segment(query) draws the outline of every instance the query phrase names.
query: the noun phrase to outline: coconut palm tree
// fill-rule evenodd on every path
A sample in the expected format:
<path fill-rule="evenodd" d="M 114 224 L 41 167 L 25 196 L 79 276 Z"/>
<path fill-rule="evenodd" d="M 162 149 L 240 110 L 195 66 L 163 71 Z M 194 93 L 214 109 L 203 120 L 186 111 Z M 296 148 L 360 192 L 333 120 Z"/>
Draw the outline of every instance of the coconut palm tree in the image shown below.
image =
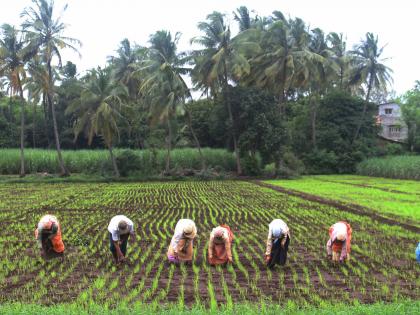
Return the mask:
<path fill-rule="evenodd" d="M 239 22 L 238 23 L 239 28 L 240 32 L 242 32 L 250 29 L 259 27 L 263 25 L 262 20 L 258 16 L 252 17 L 251 16 L 250 12 L 246 6 L 241 6 L 235 10 L 233 13 L 235 21 Z"/>
<path fill-rule="evenodd" d="M 36 50 L 31 44 L 27 42 L 22 33 L 21 33 L 12 26 L 8 24 L 3 24 L 0 30 L 1 34 L 0 41 L 0 76 L 6 76 L 9 82 L 12 95 L 18 94 L 20 98 L 21 108 L 21 120 L 20 143 L 20 176 L 25 176 L 24 144 L 25 132 L 25 99 L 23 93 L 23 85 L 22 81 L 26 78 L 25 66 L 35 54 Z"/>
<path fill-rule="evenodd" d="M 247 78 L 248 84 L 253 85 L 269 90 L 277 95 L 280 112 L 285 113 L 285 103 L 287 99 L 287 93 L 292 87 L 296 88 L 305 83 L 309 78 L 308 59 L 315 57 L 309 50 L 308 45 L 310 37 L 307 28 L 301 19 L 287 20 L 280 11 L 273 12 L 272 22 L 261 33 L 260 39 L 261 53 L 251 59 L 252 75 Z"/>
<path fill-rule="evenodd" d="M 349 86 L 348 82 L 351 63 L 351 55 L 349 55 L 346 49 L 346 43 L 341 32 L 340 34 L 332 32 L 327 35 L 327 40 L 328 46 L 333 55 L 332 54 L 332 58 L 339 68 L 338 73 L 338 80 L 337 85 L 340 90 L 348 90 Z"/>
<path fill-rule="evenodd" d="M 393 71 L 383 63 L 388 58 L 382 58 L 383 51 L 385 46 L 380 48 L 378 45 L 378 37 L 368 31 L 364 40 L 363 40 L 350 52 L 353 56 L 354 67 L 351 82 L 354 83 L 361 83 L 366 85 L 366 95 L 361 118 L 357 126 L 353 141 L 354 141 L 358 138 L 363 121 L 364 121 L 368 103 L 370 100 L 371 93 L 373 89 L 386 91 L 387 85 L 393 81 L 391 75 Z"/>
<path fill-rule="evenodd" d="M 133 100 L 137 98 L 138 91 L 138 87 L 140 84 L 139 80 L 133 74 L 136 69 L 136 64 L 142 60 L 144 54 L 145 48 L 135 45 L 134 48 L 128 39 L 121 40 L 120 46 L 117 50 L 117 55 L 108 57 L 108 61 L 113 69 L 113 74 L 116 80 L 127 86 L 130 96 Z"/>
<path fill-rule="evenodd" d="M 317 145 L 317 134 L 316 123 L 317 119 L 318 103 L 321 97 L 327 92 L 328 88 L 332 87 L 331 81 L 332 82 L 336 79 L 339 71 L 339 67 L 335 61 L 333 52 L 331 50 L 328 45 L 327 39 L 323 31 L 318 28 L 316 28 L 310 31 L 310 40 L 308 46 L 311 53 L 307 55 L 307 66 L 304 68 L 309 70 L 308 80 L 302 84 L 309 90 L 309 102 L 311 115 L 311 139 L 313 148 L 316 149 Z"/>
<path fill-rule="evenodd" d="M 72 38 L 63 36 L 62 34 L 66 28 L 65 24 L 61 22 L 61 16 L 56 18 L 54 15 L 54 0 L 32 0 L 33 6 L 24 9 L 21 15 L 25 20 L 22 25 L 23 28 L 30 38 L 31 41 L 36 44 L 45 63 L 47 69 L 48 81 L 48 91 L 46 95 L 47 101 L 51 110 L 56 148 L 61 171 L 61 175 L 66 176 L 70 174 L 65 166 L 61 152 L 60 142 L 57 123 L 54 99 L 53 56 L 57 57 L 58 61 L 58 66 L 62 67 L 60 49 L 67 48 L 77 52 L 76 46 L 81 44 L 79 40 Z M 63 12 L 66 10 L 67 6 L 65 6 Z"/>
<path fill-rule="evenodd" d="M 152 117 L 166 122 L 168 130 L 167 144 L 166 173 L 170 168 L 170 158 L 172 139 L 172 134 L 171 121 L 178 109 L 185 111 L 187 115 L 187 123 L 195 142 L 201 158 L 202 168 L 206 168 L 205 160 L 201 151 L 201 147 L 197 137 L 192 127 L 190 110 L 185 103 L 187 99 L 192 100 L 192 96 L 188 87 L 182 76 L 191 71 L 185 67 L 188 57 L 183 53 L 177 53 L 177 44 L 181 33 L 176 33 L 173 39 L 170 32 L 166 31 L 159 31 L 150 36 L 150 46 L 147 53 L 149 57 L 142 63 L 144 80 L 140 88 L 140 92 L 145 95 L 151 105 Z"/>
<path fill-rule="evenodd" d="M 115 176 L 119 177 L 120 175 L 113 151 L 113 147 L 115 142 L 115 138 L 119 136 L 118 122 L 122 117 L 120 113 L 124 98 L 129 96 L 126 88 L 113 80 L 110 70 L 98 68 L 90 71 L 83 86 L 83 90 L 80 99 L 71 104 L 66 110 L 66 114 L 74 114 L 78 117 L 74 126 L 75 141 L 82 131 L 87 137 L 89 146 L 92 142 L 94 136 L 101 136 L 109 151 L 110 157 L 113 167 Z"/>
<path fill-rule="evenodd" d="M 207 20 L 198 24 L 199 29 L 204 35 L 192 39 L 191 42 L 199 45 L 204 48 L 193 53 L 194 57 L 195 65 L 192 78 L 196 86 L 206 91 L 210 90 L 215 95 L 222 93 L 224 101 L 229 117 L 231 133 L 236 159 L 237 171 L 238 175 L 242 175 L 242 169 L 240 161 L 240 155 L 238 143 L 238 137 L 236 133 L 236 125 L 233 116 L 229 94 L 229 80 L 238 81 L 244 76 L 250 73 L 250 65 L 247 57 L 247 53 L 258 50 L 258 44 L 247 41 L 245 37 L 237 36 L 232 39 L 230 28 L 225 21 L 225 16 L 219 12 L 215 11 L 207 16 Z"/>

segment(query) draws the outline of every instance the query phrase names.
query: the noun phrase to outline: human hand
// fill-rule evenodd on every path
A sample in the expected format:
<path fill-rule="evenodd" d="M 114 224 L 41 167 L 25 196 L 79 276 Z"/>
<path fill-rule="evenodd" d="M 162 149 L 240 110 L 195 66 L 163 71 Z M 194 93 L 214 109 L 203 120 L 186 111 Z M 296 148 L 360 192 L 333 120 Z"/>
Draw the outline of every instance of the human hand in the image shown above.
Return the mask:
<path fill-rule="evenodd" d="M 122 253 L 120 254 L 118 254 L 117 261 L 118 259 L 118 263 L 124 262 L 126 259 Z"/>
<path fill-rule="evenodd" d="M 229 257 L 228 259 L 228 263 L 232 264 L 233 262 L 233 261 L 232 257 Z"/>
<path fill-rule="evenodd" d="M 269 262 L 271 258 L 270 255 L 265 255 L 265 262 L 268 263 Z"/>

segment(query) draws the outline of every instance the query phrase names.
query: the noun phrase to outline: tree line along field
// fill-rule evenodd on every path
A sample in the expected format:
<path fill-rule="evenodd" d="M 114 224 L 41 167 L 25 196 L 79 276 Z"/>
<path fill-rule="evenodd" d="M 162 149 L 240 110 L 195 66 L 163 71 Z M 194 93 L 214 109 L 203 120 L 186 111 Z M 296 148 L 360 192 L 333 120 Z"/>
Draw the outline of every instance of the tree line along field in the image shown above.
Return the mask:
<path fill-rule="evenodd" d="M 396 217 L 393 224 L 350 211 L 346 211 L 286 194 L 248 182 L 239 181 L 124 183 L 102 184 L 1 184 L 0 219 L 2 231 L 0 238 L 1 261 L 0 278 L 0 303 L 11 302 L 32 303 L 48 305 L 73 302 L 83 306 L 95 303 L 111 307 L 118 305 L 134 306 L 138 303 L 157 305 L 176 303 L 180 307 L 198 305 L 213 308 L 221 304 L 231 307 L 237 302 L 259 302 L 264 301 L 283 304 L 312 305 L 341 302 L 348 303 L 385 301 L 390 302 L 408 298 L 419 299 L 420 269 L 414 258 L 414 249 L 419 233 L 419 229 L 408 230 L 399 225 Z M 61 222 L 66 252 L 63 259 L 44 260 L 40 258 L 33 234 L 36 222 L 44 213 L 54 213 Z M 176 266 L 167 264 L 166 253 L 176 222 L 181 218 L 191 218 L 196 222 L 198 230 L 192 266 Z M 129 263 L 120 267 L 114 266 L 109 248 L 107 226 L 110 218 L 116 214 L 125 214 L 134 221 L 137 237 L 136 244 L 129 243 Z M 283 218 L 292 230 L 288 261 L 285 267 L 268 270 L 263 262 L 268 225 L 273 218 Z M 222 222 L 230 225 L 236 237 L 233 246 L 233 266 L 213 268 L 206 263 L 208 237 L 211 229 Z M 347 220 L 353 227 L 352 257 L 349 264 L 336 266 L 327 261 L 325 250 L 329 226 L 339 220 Z"/>

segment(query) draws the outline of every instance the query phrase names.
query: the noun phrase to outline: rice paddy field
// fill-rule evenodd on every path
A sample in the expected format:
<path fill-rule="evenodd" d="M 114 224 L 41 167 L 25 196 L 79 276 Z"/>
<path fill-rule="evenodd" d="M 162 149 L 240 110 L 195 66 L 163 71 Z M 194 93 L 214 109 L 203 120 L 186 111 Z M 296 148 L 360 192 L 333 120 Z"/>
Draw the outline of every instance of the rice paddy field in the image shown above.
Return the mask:
<path fill-rule="evenodd" d="M 403 221 L 411 221 L 412 224 L 419 227 L 420 221 L 420 181 L 372 177 L 352 175 L 319 175 L 317 176 L 305 176 L 299 179 L 293 180 L 281 180 L 265 181 L 269 184 L 279 186 L 283 188 L 310 194 L 352 205 L 361 206 L 365 208 L 368 213 L 377 213 L 383 216 L 394 218 L 397 217 Z"/>
<path fill-rule="evenodd" d="M 55 306 L 61 304 L 84 306 L 99 305 L 105 309 L 138 307 L 143 304 L 152 307 L 168 306 L 177 310 L 200 307 L 212 310 L 222 309 L 234 310 L 237 304 L 279 305 L 284 308 L 305 307 L 320 307 L 336 303 L 354 305 L 414 300 L 412 310 L 419 310 L 420 265 L 415 261 L 414 252 L 419 236 L 419 184 L 415 182 L 385 181 L 359 177 L 325 177 L 312 183 L 318 190 L 309 193 L 331 198 L 337 195 L 335 204 L 292 194 L 296 190 L 308 191 L 282 182 L 269 183 L 238 181 L 200 181 L 132 183 L 52 183 L 0 184 L 0 219 L 2 232 L 0 236 L 0 304 L 15 303 L 9 310 L 20 305 Z M 196 222 L 198 234 L 195 244 L 193 265 L 176 266 L 167 264 L 166 253 L 176 223 L 179 218 L 191 218 Z M 40 217 L 47 213 L 55 214 L 61 222 L 66 251 L 64 257 L 46 260 L 39 256 L 34 237 L 34 228 Z M 292 233 L 287 265 L 270 270 L 265 267 L 264 256 L 268 225 L 273 218 L 283 218 L 288 224 Z M 122 266 L 114 266 L 109 248 L 107 226 L 110 219 L 117 214 L 125 214 L 134 221 L 137 238 L 135 243 L 129 243 L 128 263 Z M 222 223 L 230 225 L 236 237 L 233 246 L 233 266 L 211 268 L 206 261 L 208 239 L 212 228 Z M 347 220 L 353 227 L 352 255 L 349 263 L 335 266 L 326 259 L 325 245 L 328 239 L 328 227 L 339 220 Z M 405 211 L 392 211 L 392 206 L 377 207 L 380 197 L 373 194 L 370 203 L 367 194 L 358 193 L 350 202 L 359 204 L 364 210 L 346 205 L 348 197 L 339 193 L 342 188 L 382 192 L 384 204 L 388 202 L 387 196 L 396 196 L 395 204 L 401 204 Z M 331 195 L 326 196 L 320 187 L 330 184 Z"/>

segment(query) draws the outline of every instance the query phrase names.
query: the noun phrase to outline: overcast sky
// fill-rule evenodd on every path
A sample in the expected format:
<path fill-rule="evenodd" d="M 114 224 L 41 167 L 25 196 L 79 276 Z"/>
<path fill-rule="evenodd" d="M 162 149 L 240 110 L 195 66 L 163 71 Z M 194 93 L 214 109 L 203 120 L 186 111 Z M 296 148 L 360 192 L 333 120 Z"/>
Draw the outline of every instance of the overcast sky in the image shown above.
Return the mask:
<path fill-rule="evenodd" d="M 301 18 L 312 28 L 318 27 L 327 32 L 333 31 L 345 33 L 349 49 L 363 38 L 366 32 L 372 32 L 378 35 L 380 46 L 387 45 L 383 56 L 391 58 L 385 63 L 394 70 L 394 88 L 398 95 L 413 87 L 415 80 L 420 80 L 420 43 L 419 39 L 420 21 L 418 17 L 420 10 L 420 1 L 416 0 L 350 0 L 283 0 L 279 1 L 273 0 L 194 0 L 153 0 L 147 1 L 131 0 L 55 0 L 57 15 L 67 2 L 68 8 L 62 19 L 68 26 L 65 35 L 81 40 L 84 45 L 80 48 L 81 58 L 68 52 L 63 53 L 64 58 L 77 64 L 79 72 L 105 63 L 106 57 L 113 54 L 122 39 L 126 38 L 145 46 L 150 34 L 162 29 L 183 33 L 178 47 L 180 51 L 190 49 L 189 42 L 190 38 L 200 35 L 196 28 L 197 22 L 205 20 L 206 16 L 214 10 L 229 14 L 243 4 L 260 15 L 269 16 L 273 10 L 279 10 L 288 15 Z M 31 0 L 0 0 L 0 24 L 9 23 L 17 25 L 21 22 L 20 14 L 24 7 L 31 5 Z"/>

